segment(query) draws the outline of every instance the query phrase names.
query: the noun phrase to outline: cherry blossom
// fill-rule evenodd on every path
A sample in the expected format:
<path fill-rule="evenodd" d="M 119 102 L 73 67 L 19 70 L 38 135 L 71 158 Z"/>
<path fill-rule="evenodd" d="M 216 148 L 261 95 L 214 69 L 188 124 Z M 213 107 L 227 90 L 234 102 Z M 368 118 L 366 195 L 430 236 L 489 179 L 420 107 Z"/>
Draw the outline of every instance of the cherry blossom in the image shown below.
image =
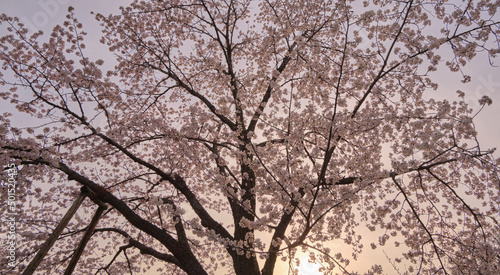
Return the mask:
<path fill-rule="evenodd" d="M 9 267 L 5 250 L 0 251 L 3 274 L 19 274 L 26 268 L 84 186 L 90 200 L 85 200 L 36 271 L 63 274 L 98 206 L 107 206 L 76 268 L 74 274 L 278 274 L 299 271 L 300 255 L 306 255 L 325 274 L 500 274 L 500 191 L 499 162 L 493 150 L 479 146 L 474 120 L 477 112 L 465 103 L 466 89 L 453 98 L 442 99 L 437 81 L 440 70 L 450 70 L 465 82 L 470 81 L 466 65 L 479 55 L 494 59 L 499 51 L 498 1 L 260 1 L 174 0 L 170 1 L 135 1 L 115 15 L 94 14 L 102 28 L 102 42 L 115 60 L 92 57 L 85 48 L 85 29 L 70 7 L 66 20 L 50 33 L 30 33 L 17 18 L 1 15 L 0 24 L 9 34 L 0 38 L 1 84 L 0 96 L 30 121 L 19 120 L 9 113 L 0 114 L 0 166 L 18 166 L 17 266 Z M 387 253 L 386 263 L 360 261 L 371 250 Z M 6 215 L 7 192 L 2 192 L 0 214 Z M 483 107 L 493 102 L 488 96 L 478 100 Z"/>

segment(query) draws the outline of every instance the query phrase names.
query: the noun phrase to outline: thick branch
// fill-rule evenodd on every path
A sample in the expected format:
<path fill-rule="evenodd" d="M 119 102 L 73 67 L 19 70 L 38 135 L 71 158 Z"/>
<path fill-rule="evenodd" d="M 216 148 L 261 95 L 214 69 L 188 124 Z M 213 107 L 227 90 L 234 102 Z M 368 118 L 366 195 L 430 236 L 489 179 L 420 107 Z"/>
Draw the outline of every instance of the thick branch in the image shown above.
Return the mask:
<path fill-rule="evenodd" d="M 129 240 L 129 244 L 139 250 L 141 254 L 151 255 L 152 256 L 163 261 L 175 264 L 175 265 L 180 266 L 180 262 L 178 261 L 176 257 L 170 254 L 162 253 L 132 238 L 129 234 L 122 230 L 115 228 L 100 228 L 95 230 L 95 232 L 115 232 L 123 236 Z"/>
<path fill-rule="evenodd" d="M 179 267 L 189 274 L 206 274 L 203 268 L 190 249 L 188 249 L 184 246 L 180 246 L 178 241 L 166 232 L 138 215 L 121 200 L 110 193 L 104 188 L 76 172 L 63 163 L 60 163 L 58 169 L 67 175 L 69 179 L 74 180 L 85 186 L 97 194 L 100 200 L 111 205 L 125 217 L 132 225 L 156 239 L 166 247 L 175 257 L 180 263 Z"/>
<path fill-rule="evenodd" d="M 221 236 L 228 239 L 232 239 L 232 237 L 222 225 L 213 219 L 201 204 L 196 196 L 187 185 L 183 178 L 177 174 L 167 173 L 155 166 L 141 159 L 113 140 L 102 133 L 98 133 L 95 129 L 91 128 L 92 131 L 98 136 L 123 153 L 135 162 L 155 172 L 164 180 L 168 181 L 178 190 L 183 194 L 188 201 L 195 212 L 201 218 L 202 225 L 214 231 Z"/>

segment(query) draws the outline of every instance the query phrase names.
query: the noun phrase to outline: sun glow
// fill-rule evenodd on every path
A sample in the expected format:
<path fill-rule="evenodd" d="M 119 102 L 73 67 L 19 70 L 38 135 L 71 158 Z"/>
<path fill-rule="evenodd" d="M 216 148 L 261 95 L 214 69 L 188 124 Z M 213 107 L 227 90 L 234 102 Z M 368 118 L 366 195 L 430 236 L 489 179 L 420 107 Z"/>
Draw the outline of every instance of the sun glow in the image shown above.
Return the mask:
<path fill-rule="evenodd" d="M 300 264 L 298 268 L 299 275 L 318 275 L 323 274 L 320 270 L 321 265 L 315 262 L 313 262 L 309 261 L 307 257 L 300 260 Z"/>

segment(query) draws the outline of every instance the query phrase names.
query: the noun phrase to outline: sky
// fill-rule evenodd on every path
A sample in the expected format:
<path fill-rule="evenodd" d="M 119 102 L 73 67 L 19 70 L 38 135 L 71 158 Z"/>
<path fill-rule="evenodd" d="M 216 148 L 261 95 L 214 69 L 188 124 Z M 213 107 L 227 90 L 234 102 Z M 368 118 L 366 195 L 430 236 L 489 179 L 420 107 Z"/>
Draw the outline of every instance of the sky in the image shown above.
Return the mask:
<path fill-rule="evenodd" d="M 84 30 L 88 32 L 86 39 L 87 53 L 96 59 L 108 59 L 112 58 L 106 47 L 99 43 L 100 33 L 99 26 L 94 17 L 90 12 L 94 11 L 106 14 L 118 12 L 118 7 L 127 3 L 129 1 L 103 0 L 88 0 L 84 1 L 72 0 L 0 0 L 0 13 L 5 13 L 12 16 L 16 16 L 33 31 L 44 30 L 47 35 L 55 24 L 61 24 L 65 18 L 69 6 L 75 7 L 75 13 L 84 26 Z M 500 112 L 500 67 L 493 67 L 487 65 L 488 61 L 485 56 L 481 56 L 463 71 L 472 76 L 472 82 L 463 84 L 457 74 L 453 74 L 445 70 L 440 71 L 437 76 L 439 87 L 432 95 L 438 98 L 448 98 L 453 101 L 458 99 L 455 91 L 459 89 L 466 93 L 465 100 L 476 110 L 480 107 L 477 100 L 486 95 L 493 99 L 493 104 L 487 107 L 476 117 L 475 121 L 479 135 L 479 140 L 483 149 L 497 147 L 496 157 L 500 157 L 500 125 L 498 117 Z M 8 103 L 0 101 L 0 108 L 2 112 L 9 110 Z M 302 270 L 317 269 L 313 266 L 303 266 Z M 500 66 L 500 57 L 493 62 Z M 381 259 L 385 259 L 384 255 L 379 255 Z M 1 27 L 0 35 L 3 35 Z"/>

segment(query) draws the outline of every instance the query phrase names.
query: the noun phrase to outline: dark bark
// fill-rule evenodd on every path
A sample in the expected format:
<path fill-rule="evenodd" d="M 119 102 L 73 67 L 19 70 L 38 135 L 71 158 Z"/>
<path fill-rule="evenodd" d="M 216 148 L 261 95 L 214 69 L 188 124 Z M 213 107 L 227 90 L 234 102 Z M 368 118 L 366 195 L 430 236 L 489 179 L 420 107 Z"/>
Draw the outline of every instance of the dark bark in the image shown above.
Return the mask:
<path fill-rule="evenodd" d="M 179 241 L 163 230 L 136 214 L 133 210 L 129 208 L 127 204 L 107 191 L 103 192 L 101 186 L 81 175 L 64 164 L 60 162 L 59 169 L 67 175 L 69 179 L 74 180 L 85 186 L 97 194 L 99 194 L 99 199 L 103 202 L 109 204 L 122 214 L 132 225 L 156 239 L 166 247 L 175 257 L 180 263 L 179 267 L 188 274 L 196 275 L 207 274 L 206 272 L 190 249 L 188 244 Z"/>
<path fill-rule="evenodd" d="M 240 220 L 245 219 L 251 222 L 255 220 L 256 199 L 255 195 L 256 175 L 248 163 L 251 163 L 253 157 L 252 153 L 247 150 L 246 144 L 250 144 L 251 142 L 246 132 L 243 132 L 241 142 L 240 151 L 245 152 L 245 157 L 241 161 L 240 169 L 242 176 L 241 186 L 242 192 L 241 199 L 243 206 L 239 203 L 233 205 L 233 215 L 235 227 L 234 235 L 234 239 L 243 243 L 243 250 L 237 251 L 236 255 L 233 256 L 233 261 L 235 273 L 239 275 L 243 275 L 260 274 L 259 267 L 255 253 L 253 253 L 254 249 L 253 239 L 248 239 L 249 236 L 254 234 L 254 229 L 246 227 L 240 225 Z"/>

